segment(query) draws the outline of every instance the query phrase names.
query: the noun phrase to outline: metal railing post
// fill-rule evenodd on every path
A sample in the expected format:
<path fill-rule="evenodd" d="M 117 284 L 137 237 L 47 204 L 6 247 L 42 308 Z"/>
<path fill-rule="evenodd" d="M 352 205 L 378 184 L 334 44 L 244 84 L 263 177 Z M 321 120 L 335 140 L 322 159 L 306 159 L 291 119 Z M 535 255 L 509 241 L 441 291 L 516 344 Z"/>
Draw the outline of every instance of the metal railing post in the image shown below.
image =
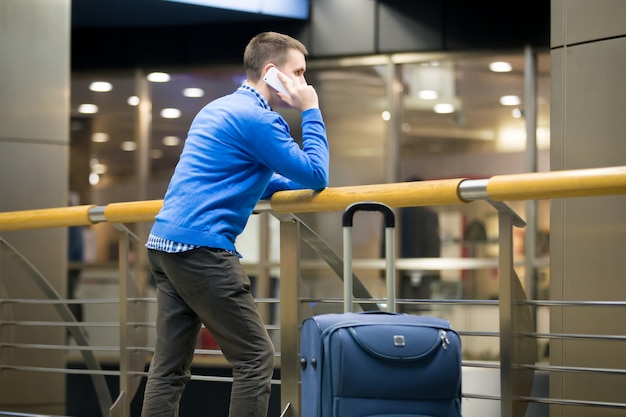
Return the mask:
<path fill-rule="evenodd" d="M 119 319 L 120 355 L 119 362 L 120 372 L 119 383 L 122 409 L 120 414 L 115 414 L 124 417 L 130 417 L 130 411 L 129 382 L 128 384 L 129 372 L 128 341 L 128 331 L 127 327 L 128 323 L 128 308 L 127 304 L 128 296 L 127 292 L 130 266 L 129 261 L 129 255 L 130 243 L 129 234 L 124 230 L 119 230 Z"/>
<path fill-rule="evenodd" d="M 299 275 L 300 265 L 300 223 L 292 218 L 281 219 L 280 228 L 280 315 L 281 337 L 281 409 L 286 410 L 284 417 L 296 417 L 300 416 L 299 349 L 299 328 L 300 324 L 299 293 L 300 279 Z"/>
<path fill-rule="evenodd" d="M 513 387 L 512 364 L 512 342 L 513 338 L 512 319 L 512 286 L 513 250 L 512 227 L 513 229 L 512 215 L 504 211 L 499 211 L 499 293 L 500 353 L 501 379 L 501 416 L 513 416 Z"/>
<path fill-rule="evenodd" d="M 130 258 L 130 244 L 140 242 L 140 238 L 122 224 L 115 223 L 111 224 L 119 231 L 119 247 L 118 251 L 119 261 L 118 267 L 119 277 L 119 383 L 120 388 L 118 397 L 110 409 L 109 417 L 129 417 L 131 413 L 130 409 L 131 401 L 137 392 L 142 378 L 136 374 L 144 369 L 146 361 L 145 354 L 135 348 L 139 346 L 147 345 L 147 334 L 145 328 L 137 327 L 137 322 L 147 322 L 147 317 L 144 306 L 139 304 L 138 299 L 141 290 L 132 274 Z"/>
<path fill-rule="evenodd" d="M 526 297 L 518 277 L 514 270 L 513 243 L 513 227 L 525 227 L 525 222 L 511 209 L 505 203 L 489 201 L 498 211 L 499 227 L 499 307 L 500 341 L 501 393 L 501 416 L 524 417 L 528 404 L 517 399 L 523 395 L 529 395 L 532 388 L 534 372 L 528 369 L 524 370 L 519 369 L 521 364 L 535 363 L 536 355 L 536 343 L 517 337 L 520 332 L 534 332 L 534 324 L 529 307 L 522 304 Z"/>

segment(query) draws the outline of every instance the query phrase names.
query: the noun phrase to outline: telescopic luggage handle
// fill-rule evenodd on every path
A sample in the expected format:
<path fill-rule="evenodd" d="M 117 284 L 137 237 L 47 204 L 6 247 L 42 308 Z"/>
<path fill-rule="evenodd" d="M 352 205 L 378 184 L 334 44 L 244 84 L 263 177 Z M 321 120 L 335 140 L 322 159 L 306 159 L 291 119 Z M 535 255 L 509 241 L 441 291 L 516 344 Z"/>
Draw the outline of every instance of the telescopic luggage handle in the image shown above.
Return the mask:
<path fill-rule="evenodd" d="M 342 216 L 342 223 L 343 227 L 352 227 L 353 225 L 354 214 L 359 211 L 377 211 L 382 213 L 384 217 L 385 227 L 388 228 L 395 228 L 395 216 L 390 207 L 382 203 L 374 202 L 357 202 L 347 207 Z"/>
<path fill-rule="evenodd" d="M 395 241 L 394 237 L 395 223 L 395 216 L 391 208 L 382 203 L 374 202 L 359 202 L 351 205 L 345 210 L 342 217 L 343 233 L 343 247 L 344 267 L 343 271 L 344 285 L 344 312 L 351 312 L 353 307 L 353 298 L 352 291 L 353 287 L 352 274 L 352 229 L 354 216 L 357 211 L 378 211 L 384 215 L 385 230 L 386 288 L 387 294 L 387 311 L 391 312 L 395 312 L 396 305 L 395 296 Z"/>

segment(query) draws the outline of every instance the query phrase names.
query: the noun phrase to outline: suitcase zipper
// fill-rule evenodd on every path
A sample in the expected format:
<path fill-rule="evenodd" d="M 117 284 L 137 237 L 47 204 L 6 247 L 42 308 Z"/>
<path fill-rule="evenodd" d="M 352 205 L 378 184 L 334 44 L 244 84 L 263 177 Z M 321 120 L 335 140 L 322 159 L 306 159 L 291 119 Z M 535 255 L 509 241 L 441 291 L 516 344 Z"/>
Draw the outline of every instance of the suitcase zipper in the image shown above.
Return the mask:
<path fill-rule="evenodd" d="M 442 330 L 441 331 L 440 336 L 442 344 L 442 348 L 444 349 L 448 349 L 447 348 L 450 343 L 448 337 L 447 339 L 447 335 L 446 331 Z"/>

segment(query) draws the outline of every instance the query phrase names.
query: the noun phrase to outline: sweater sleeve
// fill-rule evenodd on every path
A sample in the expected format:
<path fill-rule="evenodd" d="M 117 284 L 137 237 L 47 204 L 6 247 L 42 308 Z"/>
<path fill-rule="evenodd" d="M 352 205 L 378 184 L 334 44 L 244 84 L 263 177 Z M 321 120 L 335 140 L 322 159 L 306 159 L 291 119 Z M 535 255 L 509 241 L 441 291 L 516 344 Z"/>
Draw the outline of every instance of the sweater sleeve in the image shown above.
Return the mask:
<path fill-rule="evenodd" d="M 263 194 L 261 198 L 263 200 L 269 199 L 275 192 L 289 190 L 297 190 L 307 188 L 294 181 L 290 180 L 279 174 L 274 173 Z"/>
<path fill-rule="evenodd" d="M 317 190 L 325 188 L 328 184 L 329 162 L 329 153 L 325 126 L 319 109 L 309 109 L 302 113 L 302 147 L 290 136 L 288 124 L 278 113 L 268 112 L 263 116 L 264 120 L 257 125 L 252 146 L 257 157 L 260 161 L 278 175 L 274 175 L 263 195 L 265 199 L 274 192 L 287 189 L 300 189 L 307 188 Z"/>

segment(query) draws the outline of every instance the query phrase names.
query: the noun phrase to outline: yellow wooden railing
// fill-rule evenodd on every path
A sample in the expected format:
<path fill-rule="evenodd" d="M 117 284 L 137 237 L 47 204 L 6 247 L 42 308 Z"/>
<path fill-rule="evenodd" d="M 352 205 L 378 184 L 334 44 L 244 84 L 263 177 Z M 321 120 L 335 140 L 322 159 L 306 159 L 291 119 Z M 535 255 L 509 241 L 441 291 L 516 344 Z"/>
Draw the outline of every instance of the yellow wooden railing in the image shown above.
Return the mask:
<path fill-rule="evenodd" d="M 500 175 L 482 180 L 455 179 L 328 188 L 318 192 L 307 190 L 277 192 L 269 201 L 269 208 L 278 213 L 294 213 L 344 210 L 350 204 L 360 201 L 377 201 L 393 207 L 424 206 L 462 204 L 475 200 L 510 201 L 626 194 L 626 166 L 520 174 Z M 128 223 L 152 221 L 162 206 L 162 200 L 113 203 L 103 207 L 91 205 L 19 211 L 0 213 L 0 231 L 22 230 L 69 226 L 89 225 L 97 222 Z"/>

